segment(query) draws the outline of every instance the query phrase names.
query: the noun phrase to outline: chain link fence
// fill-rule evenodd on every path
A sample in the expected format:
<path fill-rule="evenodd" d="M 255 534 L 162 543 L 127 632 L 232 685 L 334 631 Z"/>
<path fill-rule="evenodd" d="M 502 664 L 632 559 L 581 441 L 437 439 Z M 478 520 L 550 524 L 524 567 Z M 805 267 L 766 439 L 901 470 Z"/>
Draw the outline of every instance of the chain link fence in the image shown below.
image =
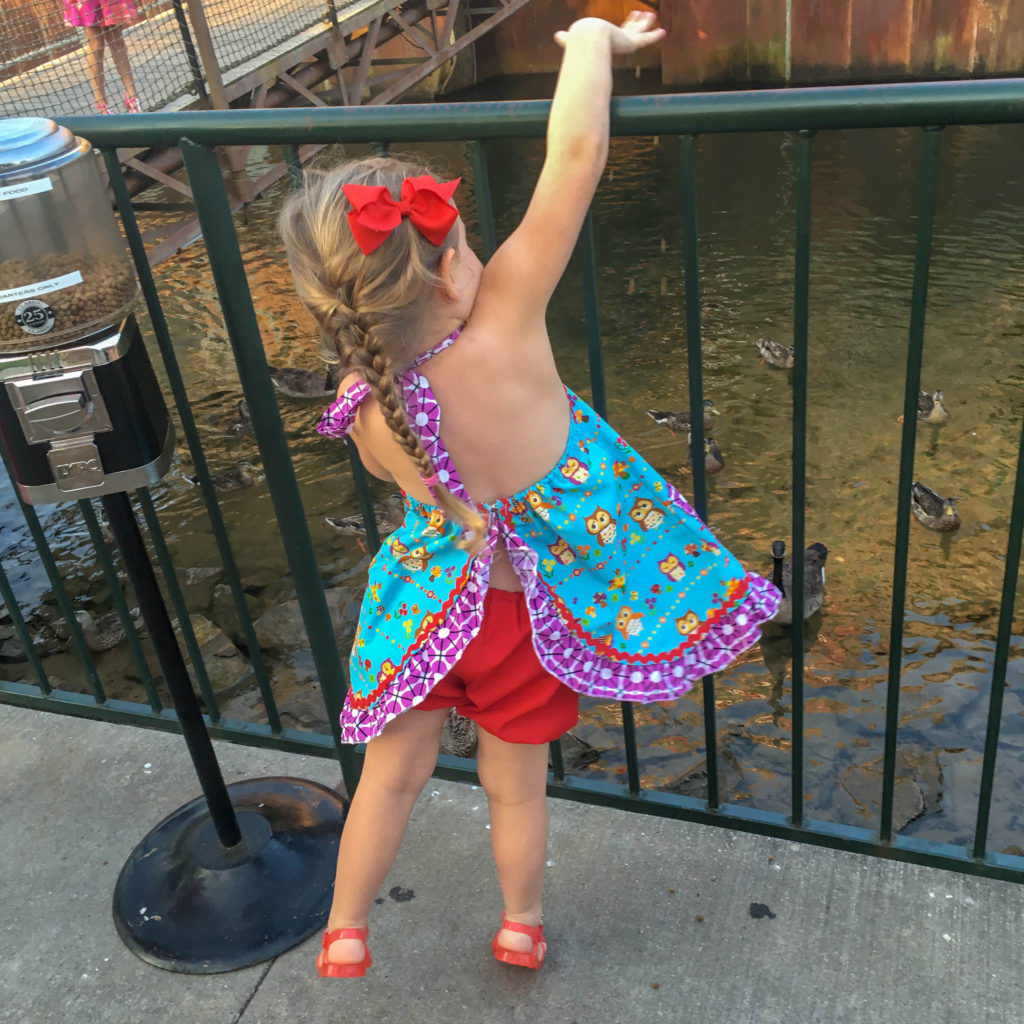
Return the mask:
<path fill-rule="evenodd" d="M 214 60 L 223 77 L 230 79 L 230 70 L 287 52 L 292 41 L 303 41 L 335 24 L 339 11 L 368 6 L 365 0 L 202 0 L 130 0 L 4 0 L 0 7 L 0 113 L 4 116 L 50 116 L 133 109 L 132 97 L 143 111 L 180 109 L 208 98 L 202 64 L 202 24 L 193 24 L 193 15 L 205 14 Z"/>

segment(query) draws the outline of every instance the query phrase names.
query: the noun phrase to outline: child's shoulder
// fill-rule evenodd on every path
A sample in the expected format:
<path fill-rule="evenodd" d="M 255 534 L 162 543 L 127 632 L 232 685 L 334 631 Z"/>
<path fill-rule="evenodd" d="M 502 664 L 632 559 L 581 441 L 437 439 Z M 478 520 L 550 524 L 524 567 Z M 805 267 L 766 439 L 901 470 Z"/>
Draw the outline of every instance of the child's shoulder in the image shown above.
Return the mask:
<path fill-rule="evenodd" d="M 351 388 L 357 384 L 362 382 L 362 378 L 358 372 L 353 371 L 345 376 L 340 383 L 335 397 L 339 399 Z"/>

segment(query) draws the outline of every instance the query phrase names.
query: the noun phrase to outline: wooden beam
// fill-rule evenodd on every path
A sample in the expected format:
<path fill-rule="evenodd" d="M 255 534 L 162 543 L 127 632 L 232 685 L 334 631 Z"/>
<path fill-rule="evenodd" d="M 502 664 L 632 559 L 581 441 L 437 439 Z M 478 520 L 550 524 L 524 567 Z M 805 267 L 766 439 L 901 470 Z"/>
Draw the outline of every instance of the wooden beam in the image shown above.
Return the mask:
<path fill-rule="evenodd" d="M 352 105 L 356 106 L 361 105 L 363 93 L 366 87 L 373 53 L 384 16 L 380 16 L 370 23 L 367 33 L 363 40 L 363 46 L 356 76 L 350 96 L 353 101 Z"/>
<path fill-rule="evenodd" d="M 194 199 L 192 191 L 186 184 L 136 158 L 133 157 L 123 161 L 125 165 L 130 167 L 157 182 L 191 199 Z"/>
<path fill-rule="evenodd" d="M 433 45 L 428 33 L 418 26 L 407 22 L 401 15 L 397 7 L 389 12 L 389 17 L 397 23 L 402 29 L 403 33 L 409 40 L 414 45 L 432 55 L 436 55 L 439 51 L 439 47 Z"/>
<path fill-rule="evenodd" d="M 278 71 L 278 77 L 299 94 L 310 100 L 313 105 L 323 107 L 328 106 L 323 100 L 299 82 L 288 73 L 283 71 Z"/>
<path fill-rule="evenodd" d="M 369 105 L 384 105 L 399 96 L 485 33 L 527 4 L 531 0 L 509 0 L 508 5 L 457 39 L 454 43 L 410 72 L 397 82 L 370 100 Z M 458 0 L 454 0 L 449 7 L 449 17 L 451 11 L 458 8 Z M 449 18 L 445 19 L 445 27 L 446 39 Z"/>

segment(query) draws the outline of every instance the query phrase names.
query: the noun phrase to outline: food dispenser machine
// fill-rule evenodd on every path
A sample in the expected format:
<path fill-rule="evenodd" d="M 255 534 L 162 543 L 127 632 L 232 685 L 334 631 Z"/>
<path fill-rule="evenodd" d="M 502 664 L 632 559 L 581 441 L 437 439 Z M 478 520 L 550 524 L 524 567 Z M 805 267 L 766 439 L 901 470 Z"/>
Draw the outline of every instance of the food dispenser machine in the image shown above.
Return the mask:
<path fill-rule="evenodd" d="M 115 928 L 127 946 L 145 961 L 175 972 L 210 973 L 238 969 L 278 955 L 321 928 L 327 920 L 336 851 L 348 803 L 323 785 L 293 778 L 263 778 L 226 786 L 132 507 L 125 491 L 155 483 L 169 468 L 173 442 L 172 425 L 132 312 L 139 292 L 90 144 L 46 119 L 0 119 L 0 441 L 23 499 L 31 505 L 99 496 L 137 600 L 204 795 L 160 822 L 135 848 L 119 874 L 112 905 Z"/>
<path fill-rule="evenodd" d="M 168 469 L 173 449 L 173 427 L 132 311 L 140 296 L 132 264 L 124 248 L 91 145 L 50 120 L 39 118 L 0 119 L 0 430 L 22 498 L 29 504 L 49 503 L 119 492 L 155 483 Z"/>

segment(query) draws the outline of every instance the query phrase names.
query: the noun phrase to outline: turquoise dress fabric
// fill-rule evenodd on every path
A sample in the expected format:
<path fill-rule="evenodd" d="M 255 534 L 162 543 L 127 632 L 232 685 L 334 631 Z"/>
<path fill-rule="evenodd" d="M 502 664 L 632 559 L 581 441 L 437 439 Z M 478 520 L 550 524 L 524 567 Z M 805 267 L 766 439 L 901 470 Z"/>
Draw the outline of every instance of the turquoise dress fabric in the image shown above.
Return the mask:
<path fill-rule="evenodd" d="M 644 702 L 670 700 L 683 694 L 705 675 L 717 672 L 760 638 L 760 624 L 775 615 L 781 595 L 769 581 L 748 572 L 703 523 L 686 500 L 585 402 L 567 389 L 572 421 L 563 455 L 546 475 L 515 495 L 477 507 L 487 520 L 485 547 L 475 558 L 456 545 L 456 524 L 448 523 L 437 508 L 406 498 L 406 518 L 373 559 L 350 664 L 350 686 L 342 716 L 342 737 L 349 743 L 375 737 L 390 719 L 414 706 L 446 675 L 480 627 L 492 553 L 501 543 L 523 587 L 533 627 L 534 647 L 543 666 L 575 691 L 588 696 Z M 441 411 L 417 363 L 400 377 L 410 423 L 421 438 L 443 481 L 456 496 L 471 501 L 441 440 Z M 324 436 L 345 437 L 370 389 L 360 382 L 347 391 L 325 412 L 318 429 Z"/>

